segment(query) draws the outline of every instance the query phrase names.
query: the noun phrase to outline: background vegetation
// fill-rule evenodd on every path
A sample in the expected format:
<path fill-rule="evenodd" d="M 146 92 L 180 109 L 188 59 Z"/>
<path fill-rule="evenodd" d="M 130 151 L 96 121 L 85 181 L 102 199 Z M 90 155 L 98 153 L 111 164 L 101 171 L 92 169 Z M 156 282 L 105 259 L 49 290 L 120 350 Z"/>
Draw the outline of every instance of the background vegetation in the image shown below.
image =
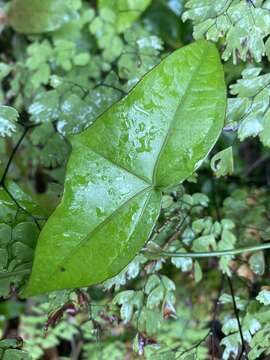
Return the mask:
<path fill-rule="evenodd" d="M 13 0 L 0 3 L 0 102 L 0 146 L 1 150 L 0 211 L 0 358 L 5 360 L 28 359 L 89 359 L 93 360 L 142 359 L 268 359 L 270 354 L 270 304 L 269 255 L 267 250 L 200 259 L 176 257 L 154 256 L 155 251 L 205 252 L 239 248 L 262 244 L 270 240 L 270 151 L 270 64 L 270 0 L 248 0 L 101 0 L 97 1 L 67 0 Z M 206 38 L 216 43 L 224 63 L 228 93 L 226 122 L 218 143 L 198 173 L 164 195 L 162 213 L 145 252 L 140 254 L 116 277 L 98 286 L 70 291 L 60 291 L 26 300 L 19 296 L 26 283 L 31 267 L 37 238 L 44 223 L 59 201 L 62 193 L 66 162 L 70 151 L 68 137 L 90 126 L 97 116 L 126 94 L 144 74 L 175 49 L 191 42 L 195 39 Z"/>

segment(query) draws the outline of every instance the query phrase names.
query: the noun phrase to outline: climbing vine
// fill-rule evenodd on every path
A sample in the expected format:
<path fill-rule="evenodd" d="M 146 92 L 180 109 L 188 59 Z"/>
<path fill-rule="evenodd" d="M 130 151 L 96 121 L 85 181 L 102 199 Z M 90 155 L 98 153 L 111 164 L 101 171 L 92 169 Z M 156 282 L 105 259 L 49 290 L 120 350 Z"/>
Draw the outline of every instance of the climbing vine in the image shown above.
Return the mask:
<path fill-rule="evenodd" d="M 270 298 L 269 265 L 270 233 L 269 212 L 269 144 L 270 132 L 269 107 L 270 1 L 255 0 L 123 1 L 46 0 L 42 1 L 11 0 L 0 2 L 0 150 L 0 358 L 5 360 L 54 358 L 89 359 L 207 359 L 266 359 L 269 355 L 270 341 L 269 312 Z M 198 151 L 204 161 L 194 168 L 192 161 L 197 151 L 166 155 L 166 149 L 156 162 L 154 188 L 162 195 L 159 214 L 147 235 L 145 223 L 139 237 L 141 245 L 126 262 L 122 261 L 116 271 L 89 286 L 92 274 L 99 272 L 88 265 L 82 282 L 77 282 L 84 263 L 79 257 L 75 271 L 68 261 L 60 265 L 59 278 L 38 268 L 35 276 L 44 276 L 42 294 L 25 298 L 34 261 L 44 240 L 46 230 L 51 240 L 58 231 L 70 236 L 62 226 L 66 217 L 71 232 L 79 233 L 95 217 L 85 195 L 81 199 L 80 208 L 86 207 L 85 217 L 69 210 L 61 220 L 53 224 L 64 192 L 75 197 L 78 183 L 82 190 L 98 172 L 88 171 L 93 162 L 84 164 L 84 144 L 115 161 L 114 132 L 122 119 L 113 110 L 129 112 L 129 119 L 146 120 L 144 102 L 137 104 L 136 91 L 143 91 L 146 101 L 153 101 L 154 123 L 161 132 L 165 120 L 170 123 L 174 98 L 180 99 L 183 82 L 193 71 L 197 88 L 190 86 L 186 99 L 193 92 L 192 100 L 196 106 L 182 106 L 181 128 L 173 132 L 175 147 L 186 142 L 191 150 L 193 139 L 204 135 L 202 126 L 216 100 L 220 104 L 215 119 L 220 127 L 214 137 L 209 131 L 205 153 Z M 125 156 L 134 154 L 132 147 L 123 150 L 123 167 L 139 181 L 153 182 L 140 167 L 130 168 Z M 118 235 L 127 232 L 131 223 L 126 218 L 114 231 L 103 232 L 97 243 L 106 240 L 109 247 Z M 142 128 L 134 129 L 133 139 L 140 151 L 148 145 L 147 136 L 152 140 L 155 136 Z M 212 83 L 209 73 L 215 66 L 207 67 L 211 53 L 216 48 L 215 58 L 223 75 Z M 190 157 L 190 170 L 177 177 L 178 159 L 187 162 L 185 155 Z M 57 250 L 52 247 L 44 259 L 51 269 Z M 99 197 L 98 214 L 109 209 L 110 203 Z M 203 71 L 196 73 L 192 63 L 201 56 Z M 222 99 L 220 80 L 225 76 L 226 98 Z M 126 177 L 117 189 L 123 192 L 130 183 Z M 210 44 L 203 57 L 198 44 Z M 75 183 L 73 193 L 66 189 L 69 179 Z M 64 273 L 75 280 L 71 285 L 63 280 Z M 61 285 L 44 288 L 47 280 Z M 165 74 L 179 81 L 166 83 Z M 101 125 L 105 117 L 107 131 Z M 150 222 L 150 214 L 141 217 Z M 171 61 L 169 70 L 163 65 Z M 150 85 L 144 88 L 148 78 Z M 38 293 L 32 285 L 32 293 Z"/>

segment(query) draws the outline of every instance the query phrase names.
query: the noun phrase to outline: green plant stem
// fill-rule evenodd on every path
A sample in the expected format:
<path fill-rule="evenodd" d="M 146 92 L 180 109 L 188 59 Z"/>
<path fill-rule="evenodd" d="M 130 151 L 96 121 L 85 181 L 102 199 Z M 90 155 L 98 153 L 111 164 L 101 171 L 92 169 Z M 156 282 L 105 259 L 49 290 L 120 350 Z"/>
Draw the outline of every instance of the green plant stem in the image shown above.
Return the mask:
<path fill-rule="evenodd" d="M 12 272 L 0 272 L 0 279 L 3 279 L 13 277 L 19 275 L 23 275 L 30 274 L 30 270 L 26 269 L 24 270 L 20 270 Z"/>
<path fill-rule="evenodd" d="M 263 250 L 268 249 L 270 249 L 270 243 L 264 243 L 264 244 L 247 247 L 240 248 L 236 249 L 232 249 L 219 251 L 201 252 L 185 252 L 187 253 L 179 252 L 169 252 L 163 251 L 157 254 L 164 257 L 186 257 L 197 258 L 218 257 L 228 255 L 235 255 L 244 253 L 249 252 L 254 252 Z"/>

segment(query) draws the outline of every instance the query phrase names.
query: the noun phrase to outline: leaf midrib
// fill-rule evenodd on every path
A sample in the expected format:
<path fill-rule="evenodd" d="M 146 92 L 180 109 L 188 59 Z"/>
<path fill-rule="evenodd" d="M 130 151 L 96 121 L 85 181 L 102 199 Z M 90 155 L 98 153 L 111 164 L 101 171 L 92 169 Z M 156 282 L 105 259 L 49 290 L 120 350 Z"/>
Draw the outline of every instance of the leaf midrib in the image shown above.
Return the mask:
<path fill-rule="evenodd" d="M 92 147 L 87 144 L 83 144 L 90 150 L 99 156 L 128 173 L 136 177 L 146 183 L 148 186 L 142 189 L 136 193 L 132 195 L 129 199 L 116 208 L 110 215 L 99 224 L 91 231 L 79 242 L 74 251 L 70 253 L 59 262 L 58 266 L 52 274 L 52 277 L 58 270 L 58 268 L 77 252 L 81 247 L 86 242 L 88 238 L 93 236 L 101 229 L 112 219 L 126 206 L 131 202 L 138 196 L 141 195 L 147 191 L 153 190 L 156 186 L 156 177 L 158 166 L 159 160 L 163 153 L 169 139 L 171 133 L 173 129 L 173 125 L 175 121 L 176 114 L 180 106 L 182 106 L 187 96 L 188 91 L 194 80 L 194 77 L 204 61 L 204 55 L 208 47 L 207 45 L 202 53 L 199 63 L 193 71 L 192 75 L 186 87 L 184 94 L 181 99 L 174 113 L 173 119 L 170 123 L 169 127 L 159 152 L 154 166 L 151 184 L 148 179 L 133 172 L 126 168 L 122 165 L 116 162 L 93 149 Z"/>
<path fill-rule="evenodd" d="M 112 164 L 120 168 L 126 172 L 134 176 L 140 180 L 146 183 L 147 185 L 152 186 L 154 185 L 145 177 L 137 174 L 131 171 L 122 165 L 116 162 L 108 157 L 107 158 L 104 154 L 100 153 L 92 148 L 91 146 L 87 145 L 86 145 L 89 149 L 97 155 L 103 158 Z"/>
<path fill-rule="evenodd" d="M 124 202 L 119 206 L 107 217 L 100 223 L 82 239 L 77 245 L 74 249 L 72 249 L 70 253 L 61 260 L 57 266 L 56 270 L 50 275 L 53 276 L 58 272 L 59 267 L 60 267 L 71 257 L 80 249 L 90 236 L 92 237 L 93 236 L 101 229 L 112 219 L 127 205 L 131 202 L 138 196 L 142 195 L 144 193 L 153 189 L 153 185 L 150 185 L 145 188 L 144 188 L 132 195 L 129 199 Z M 147 201 L 148 197 L 146 200 Z"/>
<path fill-rule="evenodd" d="M 174 112 L 174 114 L 172 120 L 169 125 L 169 127 L 161 147 L 156 160 L 153 171 L 152 180 L 153 186 L 158 186 L 157 181 L 157 175 L 158 167 L 160 159 L 164 152 L 169 139 L 172 132 L 174 123 L 175 123 L 176 115 L 180 107 L 181 106 L 182 106 L 186 99 L 188 94 L 188 90 L 189 90 L 192 84 L 197 73 L 204 61 L 204 56 L 209 46 L 208 43 L 202 54 L 199 62 L 195 68 L 186 87 L 184 94 L 180 100 L 178 105 Z"/>
<path fill-rule="evenodd" d="M 178 112 L 180 106 L 182 106 L 185 100 L 188 95 L 188 91 L 192 84 L 197 73 L 204 61 L 204 56 L 210 44 L 207 44 L 204 49 L 199 60 L 199 61 L 192 74 L 184 92 L 184 94 L 180 100 L 178 105 L 174 112 L 173 117 L 159 152 L 154 166 L 151 183 L 148 178 L 138 174 L 132 171 L 121 164 L 108 157 L 92 148 L 89 144 L 85 144 L 85 146 L 98 155 L 114 165 L 122 169 L 148 184 L 158 189 L 158 185 L 156 182 L 156 178 L 158 167 L 159 161 L 165 149 L 173 129 L 173 125 L 175 121 L 176 117 L 176 113 Z"/>
<path fill-rule="evenodd" d="M 152 194 L 151 195 L 151 191 L 148 192 L 150 193 L 148 193 L 144 203 L 142 207 L 141 205 L 141 212 L 139 216 L 137 222 L 136 220 L 136 225 L 135 225 L 133 230 L 130 233 L 127 239 L 129 240 L 135 230 L 136 226 L 139 224 L 144 213 L 150 198 Z M 115 258 L 110 264 L 110 266 L 115 262 Z M 136 197 L 135 195 L 134 198 Z"/>

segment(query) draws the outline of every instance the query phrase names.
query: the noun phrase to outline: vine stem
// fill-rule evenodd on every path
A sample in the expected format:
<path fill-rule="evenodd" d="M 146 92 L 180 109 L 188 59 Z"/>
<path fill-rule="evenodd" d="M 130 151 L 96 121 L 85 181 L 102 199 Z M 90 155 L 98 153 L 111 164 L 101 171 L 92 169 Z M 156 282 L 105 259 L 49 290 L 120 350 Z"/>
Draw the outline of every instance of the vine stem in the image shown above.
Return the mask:
<path fill-rule="evenodd" d="M 220 251 L 200 252 L 169 252 L 163 251 L 155 253 L 148 252 L 149 255 L 153 256 L 174 257 L 183 257 L 198 258 L 217 257 L 229 255 L 235 255 L 244 253 L 249 252 L 254 252 L 263 250 L 270 249 L 270 242 L 259 245 L 257 245 L 235 249 L 224 250 Z"/>
<path fill-rule="evenodd" d="M 150 254 L 157 256 L 157 255 L 167 257 L 185 257 L 198 258 L 217 257 L 229 255 L 234 255 L 241 254 L 247 252 L 254 252 L 263 250 L 270 249 L 270 242 L 259 245 L 234 249 L 218 251 L 206 252 L 184 252 L 186 253 L 178 252 L 168 252 L 164 251 L 160 252 L 157 254 Z M 29 274 L 31 270 L 24 269 L 26 270 L 20 270 L 12 272 L 2 273 L 0 273 L 0 279 L 2 279 L 12 277 L 18 275 Z"/>
<path fill-rule="evenodd" d="M 20 137 L 17 143 L 13 149 L 6 166 L 3 174 L 0 181 L 0 186 L 5 184 L 5 181 L 11 164 L 13 159 L 16 154 L 17 151 L 25 137 L 29 129 L 30 128 L 26 127 Z"/>
<path fill-rule="evenodd" d="M 26 269 L 22 270 L 20 270 L 12 272 L 0 272 L 0 279 L 4 279 L 12 277 L 19 275 L 23 275 L 30 274 L 30 270 Z"/>

